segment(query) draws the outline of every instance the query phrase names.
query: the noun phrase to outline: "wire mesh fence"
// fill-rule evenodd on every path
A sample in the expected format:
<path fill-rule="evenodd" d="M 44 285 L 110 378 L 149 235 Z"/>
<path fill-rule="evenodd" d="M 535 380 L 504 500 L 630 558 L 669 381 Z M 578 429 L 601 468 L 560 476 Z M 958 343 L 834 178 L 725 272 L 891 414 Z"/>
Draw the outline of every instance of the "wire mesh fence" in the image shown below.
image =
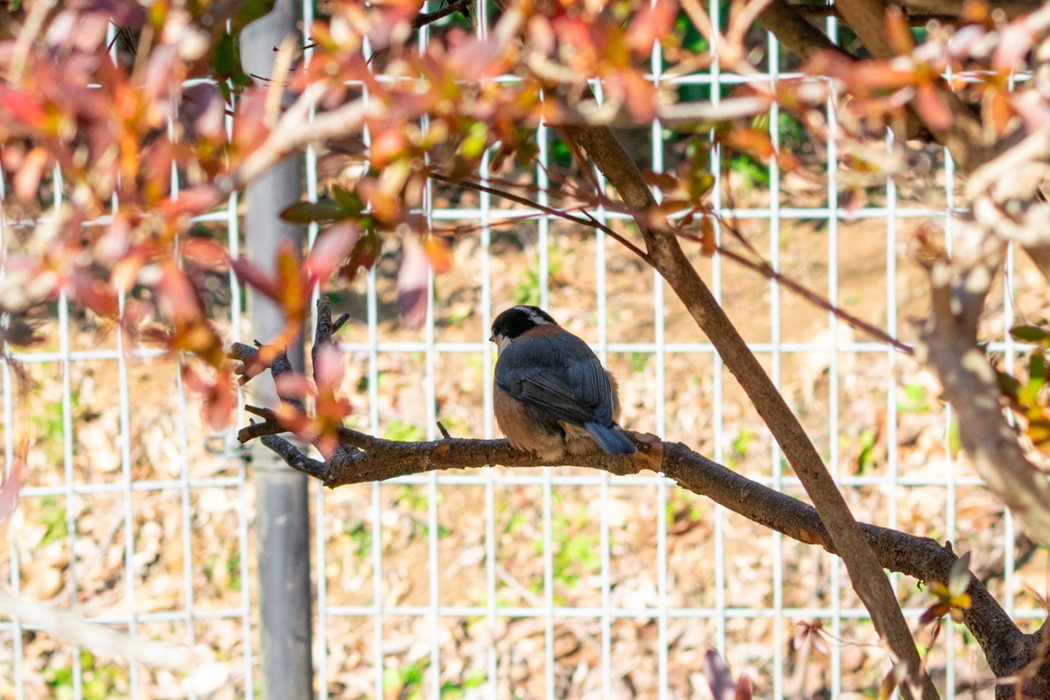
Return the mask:
<path fill-rule="evenodd" d="M 837 558 L 749 523 L 655 475 L 624 477 L 567 468 L 522 469 L 484 468 L 313 491 L 314 660 L 320 697 L 707 697 L 700 668 L 705 650 L 715 648 L 766 697 L 840 697 L 877 688 L 888 665 Z M 232 434 L 208 436 L 172 362 L 99 327 L 91 315 L 58 298 L 41 352 L 10 352 L 3 366 L 3 440 L 8 470 L 20 440 L 29 441 L 28 476 L 0 570 L 17 596 L 72 607 L 85 617 L 138 635 L 191 645 L 203 658 L 202 670 L 188 677 L 94 654 L 8 616 L 0 622 L 0 693 L 5 697 L 255 697 L 258 693 L 258 604 L 253 580 L 252 491 Z M 391 439 L 435 439 L 438 419 L 455 435 L 493 437 L 491 319 L 516 303 L 536 303 L 589 343 L 620 381 L 625 427 L 684 442 L 749 477 L 800 498 L 805 495 L 740 388 L 660 278 L 602 233 L 584 232 L 491 196 L 431 184 L 423 208 L 434 230 L 453 231 L 453 270 L 432 280 L 426 322 L 418 332 L 400 326 L 394 299 L 397 245 L 385 249 L 375 269 L 333 297 L 335 308 L 352 313 L 340 345 L 347 354 L 345 389 L 355 402 L 350 425 Z M 767 279 L 695 249 L 694 262 L 811 433 L 858 519 L 954 542 L 957 551 L 974 550 L 974 570 L 1011 613 L 1029 625 L 1043 615 L 1032 592 L 1045 589 L 1046 554 L 1024 540 L 964 460 L 935 384 L 913 361 Z M 826 179 L 818 185 L 760 162 L 711 160 L 713 206 L 781 273 L 894 336 L 914 337 L 909 319 L 925 312 L 924 274 L 909 243 L 919 226 L 950 235 L 957 179 L 944 153 L 922 151 L 921 188 L 888 180 L 845 203 L 834 141 L 816 145 L 810 157 L 824 159 Z M 1011 258 L 998 295 L 990 300 L 991 347 L 1012 362 L 1018 350 L 1007 330 L 1017 316 L 1042 309 L 1040 288 L 1025 260 Z M 973 639 L 950 623 L 927 657 L 936 682 L 949 699 L 991 679 Z M 753 44 L 765 54 L 763 72 L 743 78 L 713 68 L 700 74 L 668 75 L 659 51 L 653 55 L 651 79 L 702 90 L 714 101 L 744 80 L 775 82 L 792 73 L 775 39 L 762 33 Z M 538 130 L 538 167 L 508 175 L 533 181 L 545 206 L 566 158 L 555 130 Z M 655 122 L 648 130 L 622 134 L 655 172 L 682 156 L 677 134 Z M 241 289 L 234 278 L 214 278 L 212 302 L 232 341 L 246 337 Z M 251 247 L 237 196 L 199 223 L 238 253 Z M 310 151 L 305 160 L 308 198 L 348 174 L 327 154 Z M 914 626 L 929 600 L 914 580 L 893 575 L 906 614 Z M 773 107 L 768 129 L 779 147 L 792 124 Z M 595 218 L 629 228 L 623 215 L 598 209 Z M 55 172 L 54 206 L 61 207 L 61 173 Z M 4 240 L 21 224 L 4 220 Z"/>

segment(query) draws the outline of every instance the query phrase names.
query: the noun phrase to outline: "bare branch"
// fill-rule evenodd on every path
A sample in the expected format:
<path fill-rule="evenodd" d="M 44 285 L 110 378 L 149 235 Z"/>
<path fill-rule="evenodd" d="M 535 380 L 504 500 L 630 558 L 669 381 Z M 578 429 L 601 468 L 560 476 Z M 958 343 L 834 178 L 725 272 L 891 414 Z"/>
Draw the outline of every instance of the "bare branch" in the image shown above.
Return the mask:
<path fill-rule="evenodd" d="M 662 472 L 686 489 L 708 498 L 745 517 L 803 543 L 816 545 L 835 555 L 839 552 L 814 507 L 753 481 L 698 454 L 681 444 L 662 442 L 650 435 L 627 433 L 640 451 L 633 457 L 611 457 L 603 453 L 568 456 L 563 465 L 601 469 L 618 475 L 638 473 L 645 469 Z M 351 448 L 343 449 L 325 463 L 305 457 L 291 442 L 272 435 L 262 438 L 265 445 L 279 454 L 291 467 L 320 480 L 330 488 L 446 469 L 461 469 L 487 466 L 526 467 L 542 466 L 545 462 L 531 454 L 513 449 L 506 440 L 445 439 L 427 442 L 396 442 L 372 438 L 368 451 Z M 964 621 L 986 652 L 990 666 L 998 677 L 1015 673 L 1033 658 L 1039 635 L 1024 635 L 975 577 L 967 588 L 973 603 L 964 613 Z M 948 583 L 957 556 L 933 540 L 863 523 L 860 528 L 881 566 L 928 582 Z M 348 430 L 345 435 L 357 443 L 359 434 Z"/>
<path fill-rule="evenodd" d="M 446 6 L 433 12 L 428 13 L 422 12 L 415 19 L 412 24 L 413 29 L 418 29 L 450 15 L 463 10 L 472 5 L 475 0 L 452 0 Z"/>
<path fill-rule="evenodd" d="M 134 637 L 102 625 L 89 622 L 74 612 L 55 608 L 30 600 L 14 596 L 6 591 L 0 590 L 0 612 L 27 625 L 37 627 L 93 652 L 110 653 L 138 663 L 175 670 L 188 670 L 192 662 L 191 650 L 186 647 Z"/>

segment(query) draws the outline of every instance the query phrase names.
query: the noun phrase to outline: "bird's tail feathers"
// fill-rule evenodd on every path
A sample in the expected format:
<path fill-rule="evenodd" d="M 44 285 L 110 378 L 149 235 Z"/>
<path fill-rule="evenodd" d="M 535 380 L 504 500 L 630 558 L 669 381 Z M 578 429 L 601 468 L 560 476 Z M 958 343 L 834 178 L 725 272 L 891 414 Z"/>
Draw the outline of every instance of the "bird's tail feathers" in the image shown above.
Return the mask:
<path fill-rule="evenodd" d="M 614 428 L 604 426 L 598 423 L 587 423 L 584 427 L 591 436 L 604 451 L 611 455 L 629 455 L 637 453 L 636 447 L 624 434 Z"/>

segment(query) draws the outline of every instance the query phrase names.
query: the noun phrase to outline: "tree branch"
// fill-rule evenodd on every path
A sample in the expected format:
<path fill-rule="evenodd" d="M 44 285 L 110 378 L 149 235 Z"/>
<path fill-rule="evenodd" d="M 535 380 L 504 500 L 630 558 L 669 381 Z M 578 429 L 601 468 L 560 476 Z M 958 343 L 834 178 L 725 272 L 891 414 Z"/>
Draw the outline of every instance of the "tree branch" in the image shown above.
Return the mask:
<path fill-rule="evenodd" d="M 646 469 L 666 474 L 683 488 L 706 497 L 752 521 L 806 544 L 816 545 L 835 555 L 840 553 L 814 507 L 751 480 L 690 450 L 685 444 L 661 442 L 654 436 L 627 432 L 640 451 L 633 457 L 611 457 L 603 453 L 567 456 L 563 465 L 599 469 L 618 475 L 636 474 Z M 505 440 L 445 439 L 426 442 L 398 442 L 379 439 L 344 428 L 340 433 L 341 449 L 326 462 L 310 459 L 290 442 L 271 433 L 262 438 L 265 445 L 279 454 L 293 468 L 321 481 L 330 488 L 440 470 L 477 468 L 486 466 L 527 467 L 543 466 L 545 461 L 529 453 L 516 450 Z M 975 576 L 967 587 L 973 603 L 964 613 L 964 623 L 984 649 L 993 672 L 1000 677 L 1014 673 L 1035 657 L 1039 636 L 1023 634 Z M 948 583 L 956 557 L 952 551 L 933 540 L 863 523 L 859 528 L 878 559 L 881 568 L 899 572 L 926 582 Z M 265 409 L 250 409 L 265 419 L 269 431 L 281 431 L 274 413 Z M 249 440 L 260 432 L 249 427 L 238 434 L 242 442 Z"/>
<path fill-rule="evenodd" d="M 676 238 L 663 230 L 658 230 L 648 219 L 657 206 L 652 192 L 635 165 L 608 129 L 567 127 L 566 134 L 584 148 L 635 215 L 644 236 L 648 252 L 656 268 L 683 302 L 699 326 L 715 346 L 724 363 L 733 373 L 768 426 L 816 507 L 850 575 L 852 584 L 869 612 L 880 635 L 907 669 L 909 684 L 920 690 L 922 697 L 931 700 L 939 696 L 922 663 L 892 587 L 815 448 L 789 407 L 683 252 Z M 908 684 L 903 684 L 902 691 L 910 695 Z"/>
<path fill-rule="evenodd" d="M 759 16 L 759 22 L 775 35 L 777 39 L 802 60 L 807 61 L 822 51 L 832 51 L 853 58 L 848 53 L 829 39 L 826 35 L 811 24 L 792 6 L 785 0 L 773 0 Z"/>
<path fill-rule="evenodd" d="M 418 29 L 445 17 L 469 7 L 476 0 L 451 0 L 445 7 L 430 13 L 421 12 L 415 19 L 412 24 L 413 29 Z"/>

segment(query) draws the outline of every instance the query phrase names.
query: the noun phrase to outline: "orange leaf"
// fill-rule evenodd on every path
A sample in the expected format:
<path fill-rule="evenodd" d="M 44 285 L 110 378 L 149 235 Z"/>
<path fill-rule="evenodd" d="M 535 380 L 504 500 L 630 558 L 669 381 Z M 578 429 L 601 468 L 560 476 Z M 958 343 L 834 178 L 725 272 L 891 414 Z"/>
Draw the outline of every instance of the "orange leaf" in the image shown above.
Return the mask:
<path fill-rule="evenodd" d="M 1002 137 L 1014 116 L 1014 112 L 1011 106 L 1009 96 L 1005 90 L 997 88 L 989 91 L 984 101 L 984 122 L 991 124 L 997 137 Z"/>
<path fill-rule="evenodd" d="M 408 141 L 403 133 L 395 129 L 389 129 L 376 135 L 372 141 L 370 151 L 370 161 L 375 168 L 382 168 L 402 155 L 408 147 Z"/>
<path fill-rule="evenodd" d="M 713 256 L 717 249 L 717 243 L 712 218 L 708 216 L 703 216 L 701 223 L 701 239 L 702 251 L 705 256 Z"/>
<path fill-rule="evenodd" d="M 657 93 L 656 87 L 640 72 L 628 67 L 620 71 L 618 76 L 622 83 L 622 88 L 624 93 L 625 105 L 632 118 L 639 122 L 647 122 L 653 120 L 656 115 Z"/>
<path fill-rule="evenodd" d="M 885 25 L 887 33 L 887 38 L 894 51 L 898 54 L 910 55 L 915 47 L 914 39 L 909 25 L 901 9 L 895 6 L 891 6 L 886 10 Z"/>
<path fill-rule="evenodd" d="M 146 257 L 141 251 L 137 251 L 126 256 L 117 262 L 113 268 L 110 277 L 110 283 L 115 289 L 127 292 L 133 287 L 137 278 L 139 272 L 146 262 Z"/>
<path fill-rule="evenodd" d="M 30 204 L 36 201 L 40 183 L 43 173 L 49 159 L 47 152 L 41 147 L 35 147 L 25 157 L 21 166 L 15 175 L 13 183 L 16 195 L 26 204 Z"/>
<path fill-rule="evenodd" d="M 198 215 L 206 212 L 220 202 L 220 192 L 212 185 L 200 185 L 189 189 L 181 191 L 177 199 L 166 199 L 157 204 L 157 208 L 162 212 L 168 215 L 180 215 L 185 214 Z"/>
<path fill-rule="evenodd" d="M 278 291 L 278 299 L 288 319 L 297 319 L 301 317 L 310 291 L 305 288 L 299 257 L 290 240 L 284 239 L 279 246 L 276 258 L 276 287 Z"/>
<path fill-rule="evenodd" d="M 442 239 L 432 234 L 427 234 L 422 240 L 423 246 L 435 274 L 442 274 L 449 271 L 452 266 L 452 256 L 448 244 Z"/>
<path fill-rule="evenodd" d="M 964 0 L 962 11 L 960 17 L 962 24 L 969 24 L 982 25 L 990 28 L 993 26 L 991 12 L 988 2 L 984 0 Z"/>
<path fill-rule="evenodd" d="M 892 90 L 914 85 L 916 81 L 916 72 L 912 70 L 904 70 L 894 67 L 889 61 L 877 61 L 873 60 L 857 62 L 852 69 L 847 70 L 842 78 L 850 87 L 859 92 L 864 93 L 886 90 Z"/>
<path fill-rule="evenodd" d="M 229 265 L 229 255 L 227 249 L 216 241 L 198 236 L 194 236 L 181 241 L 179 248 L 180 253 L 183 258 L 205 268 L 213 270 L 223 270 Z"/>
<path fill-rule="evenodd" d="M 775 152 L 770 135 L 766 131 L 750 128 L 734 127 L 729 133 L 726 138 L 727 143 L 735 149 L 747 152 L 767 162 Z"/>

